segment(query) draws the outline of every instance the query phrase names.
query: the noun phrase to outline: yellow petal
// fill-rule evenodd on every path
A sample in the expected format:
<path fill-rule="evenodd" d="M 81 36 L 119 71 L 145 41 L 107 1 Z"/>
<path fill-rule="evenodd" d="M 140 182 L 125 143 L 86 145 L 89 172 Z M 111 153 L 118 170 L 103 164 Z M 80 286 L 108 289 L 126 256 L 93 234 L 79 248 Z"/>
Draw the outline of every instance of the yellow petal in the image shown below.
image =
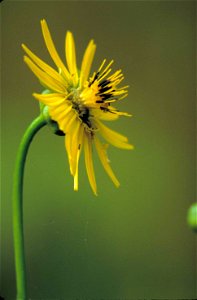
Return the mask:
<path fill-rule="evenodd" d="M 75 176 L 74 177 L 74 189 L 77 190 L 78 186 L 78 167 L 79 157 L 81 149 L 81 147 L 82 139 L 81 141 L 82 133 L 81 135 L 83 128 L 78 120 L 76 120 L 71 129 L 66 135 L 65 141 L 65 145 L 68 156 L 69 163 L 71 175 Z"/>
<path fill-rule="evenodd" d="M 52 119 L 56 120 L 63 131 L 61 124 L 63 120 L 64 121 L 66 118 L 68 114 L 71 110 L 72 109 L 72 105 L 63 104 L 57 107 L 49 107 L 50 114 L 52 118 Z"/>
<path fill-rule="evenodd" d="M 111 179 L 115 185 L 115 186 L 119 187 L 120 184 L 113 172 L 109 163 L 105 147 L 104 148 L 96 136 L 94 139 L 97 151 L 101 162 L 106 172 Z"/>
<path fill-rule="evenodd" d="M 35 98 L 43 103 L 48 106 L 52 106 L 57 107 L 61 104 L 66 103 L 68 103 L 67 99 L 66 101 L 66 96 L 62 94 L 57 93 L 47 94 L 41 94 L 33 93 L 33 95 Z"/>
<path fill-rule="evenodd" d="M 82 87 L 88 78 L 90 71 L 90 70 L 94 56 L 96 49 L 96 45 L 95 45 L 93 40 L 91 40 L 88 45 L 84 54 L 81 67 L 80 82 L 80 84 Z"/>
<path fill-rule="evenodd" d="M 61 93 L 64 93 L 65 91 L 65 87 L 61 86 L 63 85 L 61 84 L 53 78 L 51 78 L 48 74 L 44 72 L 36 65 L 26 56 L 24 56 L 24 61 L 32 71 L 39 79 L 45 86 L 51 90 Z"/>
<path fill-rule="evenodd" d="M 22 43 L 22 47 L 24 50 L 35 63 L 45 72 L 61 84 L 63 85 L 61 86 L 67 86 L 67 83 L 60 74 L 47 64 L 44 62 L 39 58 L 32 52 L 23 44 Z"/>
<path fill-rule="evenodd" d="M 67 133 L 65 137 L 65 147 L 67 152 L 69 165 L 70 169 L 71 175 L 73 175 L 72 172 L 70 161 L 71 161 L 72 152 L 71 148 L 72 150 L 72 143 L 71 138 L 72 138 L 71 134 Z"/>
<path fill-rule="evenodd" d="M 77 117 L 76 113 L 72 108 L 67 114 L 64 119 L 60 122 L 59 121 L 60 128 L 64 133 L 68 134 L 70 132 L 70 128 L 72 128 L 74 122 L 75 123 L 77 121 Z"/>
<path fill-rule="evenodd" d="M 70 164 L 71 174 L 74 175 L 76 171 L 76 169 L 77 153 L 79 146 L 79 138 L 78 140 L 79 131 L 81 123 L 79 120 L 76 120 L 73 124 L 71 128 L 70 129 L 69 134 L 71 137 L 71 146 L 72 144 L 71 155 Z"/>
<path fill-rule="evenodd" d="M 65 43 L 66 57 L 68 67 L 71 74 L 71 79 L 73 79 L 74 86 L 75 85 L 77 85 L 78 81 L 78 74 L 76 60 L 76 55 L 74 39 L 72 34 L 69 30 L 66 35 Z"/>
<path fill-rule="evenodd" d="M 50 33 L 46 22 L 45 20 L 41 20 L 41 25 L 42 31 L 46 46 L 51 57 L 58 68 L 59 71 L 59 68 L 62 72 L 68 81 L 70 79 L 70 75 L 64 64 L 59 56 L 55 47 Z"/>
<path fill-rule="evenodd" d="M 83 126 L 81 126 L 80 129 L 78 136 L 79 141 L 78 144 L 78 148 L 76 162 L 76 169 L 74 177 L 74 190 L 77 191 L 78 189 L 78 169 L 79 159 L 82 148 L 82 144 L 83 140 L 84 130 Z"/>
<path fill-rule="evenodd" d="M 54 109 L 50 109 L 50 113 L 53 120 L 57 121 L 60 129 L 66 134 L 68 133 L 68 131 L 67 129 L 76 118 L 76 115 L 72 109 L 72 105 L 71 105 L 64 109 L 61 108 L 61 107 L 58 109 L 52 110 Z"/>
<path fill-rule="evenodd" d="M 97 189 L 95 177 L 93 164 L 92 157 L 92 137 L 87 133 L 85 133 L 84 136 L 84 143 L 85 161 L 87 173 L 91 187 L 96 196 L 97 194 Z"/>
<path fill-rule="evenodd" d="M 124 149 L 126 149 L 130 150 L 134 148 L 134 146 L 126 142 L 128 141 L 127 137 L 124 136 L 112 130 L 99 121 L 98 120 L 94 120 L 95 123 L 100 131 L 100 132 L 105 139 L 110 143 L 116 147 Z"/>

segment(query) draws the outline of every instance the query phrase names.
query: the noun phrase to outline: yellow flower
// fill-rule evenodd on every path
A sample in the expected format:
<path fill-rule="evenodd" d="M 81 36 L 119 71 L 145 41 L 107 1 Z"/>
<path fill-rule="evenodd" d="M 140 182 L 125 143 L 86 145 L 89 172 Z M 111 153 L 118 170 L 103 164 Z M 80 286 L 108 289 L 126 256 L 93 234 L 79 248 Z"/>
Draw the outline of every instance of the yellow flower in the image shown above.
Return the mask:
<path fill-rule="evenodd" d="M 77 68 L 74 38 L 71 32 L 67 32 L 65 40 L 65 55 L 68 68 L 67 69 L 57 52 L 50 34 L 46 21 L 42 19 L 41 26 L 44 40 L 49 53 L 57 68 L 57 71 L 44 62 L 34 54 L 24 45 L 21 45 L 28 56 L 24 56 L 24 61 L 44 86 L 51 92 L 47 94 L 42 94 L 34 93 L 33 96 L 42 103 L 48 106 L 50 116 L 52 120 L 56 121 L 61 131 L 65 132 L 65 145 L 68 156 L 70 171 L 74 178 L 74 190 L 78 190 L 78 167 L 81 150 L 84 149 L 86 170 L 92 190 L 97 195 L 97 190 L 92 157 L 92 148 L 94 143 L 101 162 L 105 170 L 115 185 L 118 187 L 119 183 L 111 168 L 107 155 L 107 145 L 102 143 L 98 136 L 102 136 L 107 142 L 119 148 L 128 149 L 133 149 L 132 145 L 128 143 L 128 139 L 124 136 L 108 128 L 102 121 L 110 121 L 118 119 L 119 116 L 131 116 L 128 114 L 117 110 L 111 104 L 127 96 L 127 90 L 128 86 L 122 87 L 118 87 L 119 83 L 123 80 L 123 75 L 121 69 L 110 75 L 112 62 L 107 64 L 105 59 L 99 68 L 90 78 L 89 76 L 91 65 L 95 54 L 96 46 L 93 40 L 90 41 L 85 51 L 80 69 Z"/>

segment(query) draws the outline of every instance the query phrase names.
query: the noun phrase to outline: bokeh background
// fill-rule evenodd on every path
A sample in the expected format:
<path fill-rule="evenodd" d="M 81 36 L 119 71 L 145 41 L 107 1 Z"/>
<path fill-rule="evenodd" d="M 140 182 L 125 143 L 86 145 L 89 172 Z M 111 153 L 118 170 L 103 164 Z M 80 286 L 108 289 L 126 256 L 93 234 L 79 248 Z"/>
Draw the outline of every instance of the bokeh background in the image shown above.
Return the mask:
<path fill-rule="evenodd" d="M 122 118 L 118 122 L 110 123 L 111 127 L 128 136 L 131 143 L 135 145 L 135 151 L 126 151 L 110 147 L 109 154 L 112 165 L 121 183 L 120 189 L 116 189 L 101 167 L 96 154 L 94 159 L 99 196 L 95 197 L 91 191 L 85 171 L 83 157 L 80 164 L 80 192 L 73 192 L 73 181 L 69 173 L 69 168 L 64 147 L 64 138 L 53 135 L 49 128 L 45 127 L 37 134 L 29 152 L 25 172 L 24 195 L 24 220 L 29 299 L 80 299 L 190 299 L 195 298 L 195 235 L 187 226 L 186 217 L 188 208 L 195 200 L 195 1 L 83 1 L 2 1 L 1 7 L 2 45 L 2 110 L 1 114 L 2 128 L 1 140 L 2 146 L 2 194 L 1 215 L 2 219 L 1 258 L 1 295 L 8 299 L 15 299 L 14 261 L 13 257 L 11 195 L 13 170 L 17 149 L 21 138 L 26 128 L 39 112 L 38 103 L 32 97 L 33 92 L 42 90 L 40 84 L 23 62 L 23 53 L 20 43 L 25 43 L 46 62 L 53 65 L 44 44 L 40 27 L 40 20 L 45 17 L 59 52 L 64 58 L 64 39 L 66 30 L 71 30 L 75 36 L 78 64 L 81 60 L 84 50 L 91 37 L 96 41 L 97 49 L 92 71 L 96 70 L 104 58 L 115 60 L 114 70 L 121 68 L 125 76 L 125 83 L 130 85 L 128 98 L 118 104 L 118 108 L 133 113 L 133 118 Z"/>

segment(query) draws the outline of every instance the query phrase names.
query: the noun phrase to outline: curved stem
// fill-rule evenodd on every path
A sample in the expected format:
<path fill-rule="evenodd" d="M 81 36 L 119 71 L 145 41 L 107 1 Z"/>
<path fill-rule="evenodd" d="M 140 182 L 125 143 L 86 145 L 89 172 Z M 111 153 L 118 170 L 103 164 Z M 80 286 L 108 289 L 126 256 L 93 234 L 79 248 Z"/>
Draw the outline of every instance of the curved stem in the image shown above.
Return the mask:
<path fill-rule="evenodd" d="M 15 260 L 16 276 L 17 296 L 17 300 L 26 300 L 27 298 L 26 276 L 25 257 L 24 244 L 23 221 L 23 185 L 24 169 L 28 150 L 32 140 L 35 135 L 46 123 L 46 122 L 42 115 L 38 116 L 30 125 L 27 129 L 22 139 L 18 150 L 15 168 L 14 173 L 13 196 L 13 226 L 14 244 Z"/>

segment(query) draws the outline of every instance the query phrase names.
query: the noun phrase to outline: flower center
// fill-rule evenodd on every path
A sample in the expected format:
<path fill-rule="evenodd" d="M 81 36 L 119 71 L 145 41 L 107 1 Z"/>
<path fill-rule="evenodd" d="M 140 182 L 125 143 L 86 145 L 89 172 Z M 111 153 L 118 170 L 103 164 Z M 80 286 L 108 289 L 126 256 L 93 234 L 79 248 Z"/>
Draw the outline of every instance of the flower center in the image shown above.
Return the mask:
<path fill-rule="evenodd" d="M 75 111 L 77 111 L 79 117 L 83 123 L 84 123 L 90 128 L 92 127 L 91 124 L 89 117 L 90 117 L 90 113 L 89 109 L 84 103 L 82 98 L 81 97 L 81 92 L 79 88 L 73 88 L 71 92 L 71 95 L 69 99 L 72 103 L 72 106 Z"/>

